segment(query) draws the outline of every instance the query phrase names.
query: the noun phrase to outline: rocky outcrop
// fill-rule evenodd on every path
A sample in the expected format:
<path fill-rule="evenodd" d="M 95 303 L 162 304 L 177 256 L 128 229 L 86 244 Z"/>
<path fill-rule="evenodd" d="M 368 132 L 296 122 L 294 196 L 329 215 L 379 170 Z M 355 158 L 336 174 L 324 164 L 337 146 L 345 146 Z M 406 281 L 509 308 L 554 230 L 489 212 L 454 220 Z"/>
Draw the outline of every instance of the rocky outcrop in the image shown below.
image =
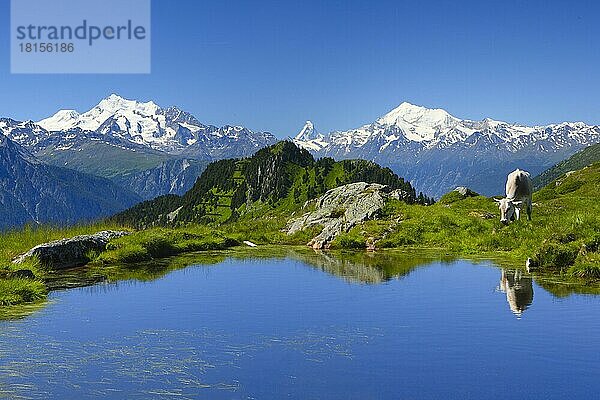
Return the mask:
<path fill-rule="evenodd" d="M 37 257 L 44 267 L 57 270 L 71 268 L 81 266 L 90 261 L 88 256 L 90 252 L 97 252 L 105 250 L 108 243 L 112 239 L 124 236 L 130 233 L 122 231 L 102 231 L 91 235 L 82 235 L 41 244 L 34 247 L 24 254 L 17 257 L 13 262 L 17 264 L 31 257 Z"/>
<path fill-rule="evenodd" d="M 457 192 L 464 197 L 472 197 L 479 196 L 479 194 L 466 187 L 462 186 L 459 186 L 455 188 L 454 191 Z"/>
<path fill-rule="evenodd" d="M 341 186 L 330 190 L 316 200 L 316 209 L 288 222 L 285 231 L 290 235 L 302 230 L 318 225 L 324 226 L 322 232 L 307 244 L 316 249 L 328 248 L 331 241 L 342 232 L 346 232 L 359 223 L 376 218 L 380 215 L 387 199 L 394 198 L 403 198 L 404 194 L 400 190 L 388 191 L 386 185 L 376 184 L 370 184 L 363 182 L 359 182 Z"/>

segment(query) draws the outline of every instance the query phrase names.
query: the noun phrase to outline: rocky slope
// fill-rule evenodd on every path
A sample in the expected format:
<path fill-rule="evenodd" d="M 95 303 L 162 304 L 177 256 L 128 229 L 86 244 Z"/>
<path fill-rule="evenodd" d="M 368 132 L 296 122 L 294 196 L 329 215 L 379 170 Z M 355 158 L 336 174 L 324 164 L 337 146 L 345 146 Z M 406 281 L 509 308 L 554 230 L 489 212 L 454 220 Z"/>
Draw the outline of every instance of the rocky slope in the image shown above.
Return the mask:
<path fill-rule="evenodd" d="M 190 159 L 183 158 L 179 159 L 170 159 L 153 168 L 127 175 L 115 177 L 114 181 L 123 187 L 129 188 L 139 195 L 145 200 L 153 199 L 159 195 L 170 194 L 176 194 L 181 195 L 191 188 L 204 169 L 206 168 L 207 162 Z"/>
<path fill-rule="evenodd" d="M 80 173 L 69 169 L 47 165 L 42 163 L 26 150 L 3 135 L 0 135 L 0 230 L 29 223 L 55 223 L 61 225 L 90 220 L 115 213 L 138 202 L 140 198 L 132 192 L 123 189 L 106 179 Z"/>
<path fill-rule="evenodd" d="M 324 134 L 318 132 L 310 120 L 294 139 L 296 144 L 307 149 L 317 156 L 330 156 L 337 159 L 354 158 L 368 159 L 391 168 L 421 190 L 439 196 L 457 186 L 466 186 L 486 195 L 501 193 L 507 174 L 518 167 L 530 171 L 534 176 L 588 145 L 600 142 L 600 127 L 587 125 L 580 122 L 531 127 L 488 119 L 477 121 L 456 118 L 442 109 L 430 109 L 406 103 L 402 104 L 374 122 L 355 129 Z"/>

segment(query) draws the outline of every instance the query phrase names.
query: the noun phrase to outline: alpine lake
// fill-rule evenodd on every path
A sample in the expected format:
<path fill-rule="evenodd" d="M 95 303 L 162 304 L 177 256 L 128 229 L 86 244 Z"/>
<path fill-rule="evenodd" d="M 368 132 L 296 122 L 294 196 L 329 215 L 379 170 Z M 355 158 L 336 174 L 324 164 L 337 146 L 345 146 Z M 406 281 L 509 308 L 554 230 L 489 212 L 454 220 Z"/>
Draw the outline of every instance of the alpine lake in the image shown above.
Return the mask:
<path fill-rule="evenodd" d="M 198 253 L 124 267 L 81 269 L 55 275 L 50 283 L 53 289 L 46 304 L 27 307 L 0 320 L 0 398 L 17 399 L 105 399 L 464 399 L 471 398 L 584 399 L 599 398 L 600 388 L 600 291 L 538 278 L 502 260 L 461 260 L 437 251 L 317 252 L 302 247 L 267 247 Z"/>

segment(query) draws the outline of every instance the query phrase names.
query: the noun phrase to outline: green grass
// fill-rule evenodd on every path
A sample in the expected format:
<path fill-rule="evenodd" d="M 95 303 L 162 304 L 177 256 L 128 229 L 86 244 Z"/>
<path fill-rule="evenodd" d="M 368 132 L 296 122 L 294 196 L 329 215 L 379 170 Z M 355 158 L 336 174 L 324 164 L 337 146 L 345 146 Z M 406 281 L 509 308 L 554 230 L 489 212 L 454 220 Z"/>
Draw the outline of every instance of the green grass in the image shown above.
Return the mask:
<path fill-rule="evenodd" d="M 95 224 L 86 226 L 74 226 L 66 228 L 60 228 L 48 226 L 35 227 L 27 226 L 20 230 L 13 230 L 0 234 L 0 307 L 10 306 L 35 302 L 46 298 L 46 289 L 43 280 L 47 272 L 40 265 L 37 259 L 28 259 L 20 264 L 13 264 L 12 259 L 39 244 L 59 239 L 85 234 L 89 234 L 108 229 L 122 229 L 118 226 L 106 224 Z M 17 270 L 31 270 L 37 279 L 19 279 L 11 278 L 10 274 Z"/>
<path fill-rule="evenodd" d="M 173 229 L 156 228 L 135 232 L 131 235 L 112 240 L 108 245 L 106 250 L 98 255 L 93 262 L 103 264 L 134 263 L 167 257 L 188 252 L 225 249 L 239 244 L 238 240 L 231 235 L 227 235 L 218 230 L 203 226 L 190 227 Z"/>
<path fill-rule="evenodd" d="M 0 280 L 0 306 L 11 306 L 20 304 L 33 302 L 45 299 L 46 295 L 46 287 L 40 280 L 18 279 L 7 279 L 5 280 Z"/>
<path fill-rule="evenodd" d="M 0 234 L 0 267 L 10 265 L 12 259 L 18 255 L 27 251 L 38 244 L 73 236 L 95 233 L 102 230 L 122 230 L 123 228 L 119 225 L 107 223 L 96 223 L 98 224 L 81 225 L 62 228 L 50 226 L 41 226 L 39 227 L 27 226 L 21 229 L 8 231 Z"/>
<path fill-rule="evenodd" d="M 28 259 L 20 264 L 13 264 L 11 259 L 39 244 L 54 240 L 86 234 L 90 234 L 109 229 L 120 230 L 124 228 L 113 224 L 97 224 L 86 226 L 75 226 L 67 228 L 59 228 L 47 226 L 37 227 L 26 227 L 19 231 L 10 231 L 0 235 L 0 303 L 2 307 L 34 302 L 44 299 L 46 295 L 46 289 L 43 281 L 49 272 L 41 267 L 37 259 Z M 134 264 L 188 252 L 224 249 L 239 244 L 240 234 L 226 233 L 220 230 L 204 226 L 191 226 L 177 229 L 156 228 L 135 232 L 130 235 L 111 241 L 104 252 L 89 254 L 92 264 L 104 265 Z M 37 279 L 17 279 L 10 276 L 15 270 L 31 270 Z"/>

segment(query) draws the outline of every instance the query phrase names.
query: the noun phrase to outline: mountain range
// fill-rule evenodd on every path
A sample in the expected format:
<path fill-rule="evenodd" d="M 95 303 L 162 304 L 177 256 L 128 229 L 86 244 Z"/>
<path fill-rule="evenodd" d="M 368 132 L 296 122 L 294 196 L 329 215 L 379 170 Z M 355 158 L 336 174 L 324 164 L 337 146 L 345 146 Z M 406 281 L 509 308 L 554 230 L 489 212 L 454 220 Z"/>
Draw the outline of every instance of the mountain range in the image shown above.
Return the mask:
<path fill-rule="evenodd" d="M 390 168 L 399 175 L 410 181 L 417 189 L 437 197 L 458 186 L 467 186 L 480 193 L 490 195 L 502 193 L 507 174 L 516 168 L 528 170 L 532 175 L 536 175 L 587 146 L 600 142 L 600 126 L 592 126 L 581 122 L 553 124 L 532 127 L 489 119 L 478 121 L 458 118 L 441 109 L 430 109 L 405 102 L 371 123 L 355 129 L 324 134 L 317 131 L 313 123 L 309 120 L 293 140 L 296 144 L 310 151 L 316 156 L 328 156 L 338 159 L 360 158 L 373 161 Z"/>
<path fill-rule="evenodd" d="M 195 116 L 174 106 L 164 108 L 151 101 L 143 102 L 128 99 L 112 94 L 87 111 L 61 110 L 37 122 L 0 118 L 0 129 L 3 147 L 0 157 L 3 176 L 0 208 L 11 211 L 0 225 L 13 226 L 29 221 L 70 223 L 82 219 L 89 219 L 121 210 L 139 200 L 150 200 L 162 195 L 183 195 L 191 189 L 208 164 L 216 160 L 247 157 L 278 141 L 270 132 L 255 132 L 242 126 L 226 125 L 220 127 L 200 122 Z M 501 194 L 507 174 L 518 167 L 536 175 L 587 146 L 600 142 L 600 127 L 578 122 L 529 127 L 490 119 L 478 121 L 457 118 L 442 109 L 430 109 L 405 102 L 373 122 L 355 129 L 321 134 L 310 120 L 292 140 L 297 145 L 309 151 L 314 158 L 330 157 L 336 160 L 365 159 L 389 168 L 419 191 L 438 197 L 457 186 L 466 186 L 482 194 Z M 95 186 L 110 194 L 113 201 L 98 197 L 90 186 Z M 84 199 L 76 197 L 77 184 Z"/>
<path fill-rule="evenodd" d="M 0 154 L 0 208 L 0 230 L 29 223 L 67 224 L 90 220 L 116 213 L 140 201 L 166 194 L 183 194 L 191 188 L 208 163 L 216 159 L 248 156 L 265 146 L 276 142 L 276 138 L 268 132 L 254 132 L 244 127 L 229 125 L 219 127 L 199 122 L 194 116 L 176 107 L 163 108 L 152 102 L 137 102 L 112 94 L 87 111 L 80 113 L 74 110 L 60 110 L 53 115 L 36 122 L 0 118 L 0 136 L 2 147 Z"/>
<path fill-rule="evenodd" d="M 220 127 L 202 124 L 193 115 L 174 106 L 162 108 L 151 101 L 143 102 L 125 99 L 115 94 L 111 94 L 91 109 L 81 114 L 74 110 L 61 110 L 49 117 L 38 121 L 36 125 L 49 132 L 69 132 L 75 130 L 93 132 L 112 141 L 118 141 L 126 147 L 134 148 L 138 145 L 175 155 L 186 155 L 196 159 L 230 158 L 250 155 L 259 149 L 276 141 L 275 137 L 267 132 L 253 132 L 244 127 L 227 125 Z"/>
<path fill-rule="evenodd" d="M 57 166 L 72 168 L 78 171 L 108 178 L 121 185 L 132 188 L 145 200 L 167 193 L 181 194 L 190 189 L 205 166 L 212 160 L 248 156 L 265 146 L 277 142 L 276 138 L 269 132 L 254 132 L 244 127 L 228 125 L 220 127 L 200 123 L 196 117 L 174 106 L 163 108 L 151 102 L 130 101 L 113 93 L 88 111 L 82 113 L 72 110 L 60 110 L 53 115 L 37 122 L 29 121 L 22 122 L 7 118 L 0 119 L 0 130 L 12 140 L 27 149 L 43 162 Z"/>

